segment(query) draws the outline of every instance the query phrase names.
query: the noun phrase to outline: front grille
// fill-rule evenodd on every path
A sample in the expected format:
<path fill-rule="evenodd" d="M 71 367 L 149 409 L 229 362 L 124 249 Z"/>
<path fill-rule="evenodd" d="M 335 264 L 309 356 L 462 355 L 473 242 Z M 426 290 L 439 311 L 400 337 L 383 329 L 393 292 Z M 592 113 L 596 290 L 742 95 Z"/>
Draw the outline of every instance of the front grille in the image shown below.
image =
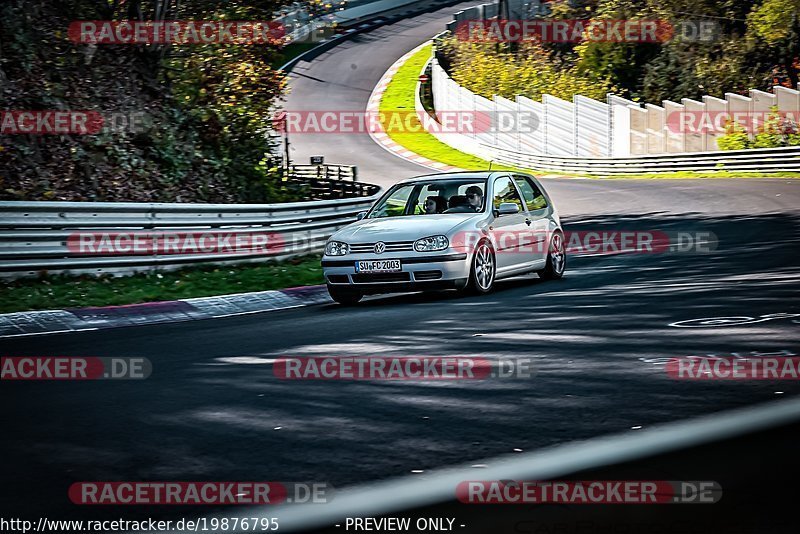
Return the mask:
<path fill-rule="evenodd" d="M 329 282 L 335 284 L 346 284 L 348 283 L 348 279 L 347 275 L 329 275 L 328 278 Z"/>
<path fill-rule="evenodd" d="M 436 280 L 442 278 L 442 271 L 438 270 L 427 270 L 425 271 L 418 271 L 414 273 L 415 280 L 420 281 Z"/>
<path fill-rule="evenodd" d="M 413 241 L 402 241 L 400 242 L 384 242 L 386 246 L 385 252 L 398 252 L 413 251 Z M 351 253 L 370 253 L 374 252 L 375 243 L 354 243 L 349 246 Z"/>
<path fill-rule="evenodd" d="M 410 281 L 410 275 L 406 272 L 399 272 L 395 273 L 360 273 L 351 275 L 353 282 L 357 284 L 360 283 L 372 283 L 395 282 L 406 282 Z"/>

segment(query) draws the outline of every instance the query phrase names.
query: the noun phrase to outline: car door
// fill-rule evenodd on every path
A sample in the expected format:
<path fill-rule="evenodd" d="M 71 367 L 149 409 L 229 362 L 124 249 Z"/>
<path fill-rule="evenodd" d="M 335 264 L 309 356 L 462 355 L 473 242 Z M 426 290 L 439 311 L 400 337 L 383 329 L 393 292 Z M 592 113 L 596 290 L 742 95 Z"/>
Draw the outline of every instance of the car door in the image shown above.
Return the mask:
<path fill-rule="evenodd" d="M 526 176 L 518 175 L 514 175 L 513 178 L 521 194 L 531 222 L 529 226 L 532 231 L 532 260 L 544 262 L 546 260 L 549 237 L 548 232 L 550 231 L 549 216 L 549 207 L 546 198 L 535 182 Z"/>
<path fill-rule="evenodd" d="M 531 243 L 533 235 L 531 229 L 531 221 L 516 185 L 510 176 L 503 176 L 495 179 L 493 186 L 492 210 L 494 218 L 489 228 L 493 238 L 496 255 L 497 275 L 506 274 L 517 270 L 521 270 L 534 259 Z M 515 214 L 497 215 L 497 210 L 501 203 L 515 203 L 521 210 Z"/>

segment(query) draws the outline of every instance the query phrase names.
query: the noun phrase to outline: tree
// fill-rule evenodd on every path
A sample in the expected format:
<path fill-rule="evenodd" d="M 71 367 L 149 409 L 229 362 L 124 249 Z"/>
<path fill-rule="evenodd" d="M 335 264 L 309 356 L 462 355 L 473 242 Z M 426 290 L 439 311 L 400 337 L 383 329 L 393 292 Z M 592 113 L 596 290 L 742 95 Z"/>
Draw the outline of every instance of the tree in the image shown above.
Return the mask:
<path fill-rule="evenodd" d="M 147 131 L 105 130 L 94 136 L 60 136 L 8 135 L 0 137 L 0 199 L 14 199 L 257 202 L 281 200 L 279 175 L 264 165 L 268 144 L 265 132 L 272 111 L 286 87 L 284 75 L 270 67 L 280 51 L 274 45 L 92 45 L 71 43 L 66 32 L 72 20 L 271 20 L 273 11 L 284 2 L 257 0 L 3 0 L 0 7 L 0 110 L 93 110 L 105 116 L 135 112 L 147 115 L 149 125 Z"/>

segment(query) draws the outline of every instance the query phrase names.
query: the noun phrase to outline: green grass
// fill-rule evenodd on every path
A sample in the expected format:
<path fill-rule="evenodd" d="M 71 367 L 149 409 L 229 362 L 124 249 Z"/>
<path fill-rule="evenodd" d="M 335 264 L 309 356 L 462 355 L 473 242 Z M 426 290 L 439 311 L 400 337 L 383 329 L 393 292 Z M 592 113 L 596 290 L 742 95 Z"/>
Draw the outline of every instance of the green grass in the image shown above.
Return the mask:
<path fill-rule="evenodd" d="M 423 47 L 400 67 L 388 85 L 381 99 L 379 106 L 380 112 L 408 111 L 413 113 L 415 109 L 415 92 L 418 79 L 421 72 L 431 55 L 431 44 Z M 489 167 L 489 162 L 480 158 L 458 151 L 438 140 L 428 133 L 399 133 L 387 128 L 387 132 L 390 138 L 411 151 L 430 159 L 465 169 L 485 169 Z M 417 119 L 410 119 L 410 126 L 415 129 L 422 127 Z"/>
<path fill-rule="evenodd" d="M 435 161 L 465 169 L 484 170 L 489 168 L 490 162 L 479 157 L 461 152 L 443 143 L 429 133 L 402 133 L 386 128 L 388 136 L 396 142 L 411 151 Z M 800 178 L 800 172 L 782 172 L 772 173 L 741 171 L 685 171 L 662 173 L 620 174 L 608 174 L 570 173 L 563 171 L 521 168 L 493 163 L 491 169 L 518 171 L 540 175 L 555 174 L 567 174 L 577 177 L 615 179 L 682 179 L 705 178 Z M 431 45 L 427 45 L 412 56 L 400 67 L 388 85 L 379 105 L 380 112 L 404 111 L 415 112 L 415 94 L 418 78 L 431 54 Z M 418 120 L 412 119 L 409 124 L 412 129 L 423 129 Z"/>
<path fill-rule="evenodd" d="M 746 178 L 789 178 L 793 179 L 800 178 L 800 172 L 778 172 L 766 173 L 762 172 L 740 171 L 674 171 L 676 172 L 654 173 L 619 174 L 607 175 L 592 175 L 587 177 L 593 178 L 616 179 L 690 179 L 705 178 L 716 179 L 735 178 L 739 179 Z"/>
<path fill-rule="evenodd" d="M 199 266 L 171 272 L 138 274 L 126 277 L 83 277 L 51 276 L 39 279 L 21 280 L 0 284 L 0 313 L 93 306 L 119 305 L 267 290 L 324 283 L 319 255 L 310 255 L 277 263 L 273 262 L 232 266 Z"/>

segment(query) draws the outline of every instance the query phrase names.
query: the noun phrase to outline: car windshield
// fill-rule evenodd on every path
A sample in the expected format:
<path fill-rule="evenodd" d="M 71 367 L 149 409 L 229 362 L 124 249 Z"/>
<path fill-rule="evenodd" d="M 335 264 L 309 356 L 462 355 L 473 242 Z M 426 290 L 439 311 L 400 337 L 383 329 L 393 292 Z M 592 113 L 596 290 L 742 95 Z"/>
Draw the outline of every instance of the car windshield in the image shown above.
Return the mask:
<path fill-rule="evenodd" d="M 406 216 L 421 216 L 433 214 L 472 213 L 482 212 L 485 204 L 486 181 L 474 178 L 453 180 L 441 180 L 421 181 L 399 185 L 390 190 L 376 205 L 370 212 L 367 218 L 380 218 Z"/>

